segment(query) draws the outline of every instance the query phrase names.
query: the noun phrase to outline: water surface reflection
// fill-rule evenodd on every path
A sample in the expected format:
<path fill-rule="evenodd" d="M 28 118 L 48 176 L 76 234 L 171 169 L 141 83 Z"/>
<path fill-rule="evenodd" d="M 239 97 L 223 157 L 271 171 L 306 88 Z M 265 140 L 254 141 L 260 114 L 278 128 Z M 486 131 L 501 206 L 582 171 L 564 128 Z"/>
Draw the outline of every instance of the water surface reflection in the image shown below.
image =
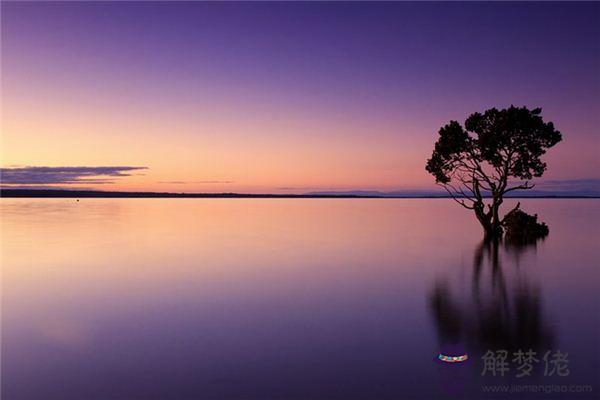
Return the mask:
<path fill-rule="evenodd" d="M 2 282 L 2 399 L 209 399 L 356 399 L 441 398 L 447 391 L 435 383 L 438 364 L 431 361 L 446 343 L 467 346 L 474 357 L 488 347 L 553 347 L 570 353 L 572 374 L 566 382 L 586 384 L 596 381 L 598 342 L 598 226 L 600 202 L 579 200 L 523 200 L 523 209 L 537 212 L 551 227 L 550 237 L 535 249 L 483 245 L 473 250 L 482 232 L 474 220 L 446 200 L 342 199 L 81 199 L 0 199 Z M 475 361 L 465 377 L 471 399 L 481 397 L 478 366 Z"/>
<path fill-rule="evenodd" d="M 525 252 L 535 252 L 536 243 L 524 245 L 505 243 L 498 241 L 483 241 L 475 248 L 471 276 L 470 294 L 453 294 L 450 281 L 441 279 L 437 280 L 429 296 L 430 310 L 434 320 L 441 347 L 464 344 L 475 357 L 490 349 L 504 349 L 510 351 L 521 349 L 531 349 L 538 350 L 551 348 L 553 344 L 552 324 L 548 320 L 549 316 L 543 310 L 540 289 L 528 276 L 528 272 L 521 269 L 519 259 Z M 504 271 L 509 267 L 513 271 Z M 503 262 L 507 257 L 509 262 Z"/>

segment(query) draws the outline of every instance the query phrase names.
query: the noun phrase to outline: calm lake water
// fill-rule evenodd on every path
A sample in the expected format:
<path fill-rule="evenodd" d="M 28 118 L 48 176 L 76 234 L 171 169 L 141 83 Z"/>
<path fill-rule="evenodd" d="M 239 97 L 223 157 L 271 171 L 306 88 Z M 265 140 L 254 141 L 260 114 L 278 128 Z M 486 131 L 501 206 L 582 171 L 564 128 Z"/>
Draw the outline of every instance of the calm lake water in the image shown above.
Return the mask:
<path fill-rule="evenodd" d="M 470 213 L 446 199 L 80 199 L 1 199 L 2 322 L 1 353 L 2 399 L 309 399 L 492 398 L 595 398 L 599 391 L 599 314 L 600 200 L 522 200 L 522 207 L 550 225 L 550 236 L 533 247 L 482 246 L 480 228 Z M 483 385 L 567 386 L 568 394 L 488 393 Z M 492 376 L 481 357 L 489 350 L 508 351 L 506 376 Z M 518 363 L 510 361 L 517 350 L 535 349 L 538 358 L 529 377 L 516 378 Z M 466 363 L 452 364 L 433 361 L 440 352 L 465 351 L 471 357 Z M 568 353 L 567 363 L 544 363 L 546 351 Z"/>

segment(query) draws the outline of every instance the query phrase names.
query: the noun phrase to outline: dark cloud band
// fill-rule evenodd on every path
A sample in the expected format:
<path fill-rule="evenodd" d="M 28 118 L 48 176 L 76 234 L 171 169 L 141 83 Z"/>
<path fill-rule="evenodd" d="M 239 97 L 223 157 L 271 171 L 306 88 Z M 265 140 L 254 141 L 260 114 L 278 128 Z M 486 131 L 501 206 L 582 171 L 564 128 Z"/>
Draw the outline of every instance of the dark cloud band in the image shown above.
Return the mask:
<path fill-rule="evenodd" d="M 593 189 L 600 190 L 600 178 L 587 178 L 585 179 L 578 179 L 556 180 L 547 180 L 539 182 L 538 186 L 546 188 L 559 189 L 571 189 L 575 188 L 579 189 L 583 188 L 588 189 Z"/>
<path fill-rule="evenodd" d="M 199 181 L 159 181 L 156 183 L 163 184 L 229 184 L 234 183 L 234 181 L 226 180 L 203 180 Z"/>
<path fill-rule="evenodd" d="M 61 184 L 104 184 L 114 182 L 114 178 L 130 176 L 132 171 L 147 169 L 147 167 L 123 166 L 91 167 L 28 167 L 8 168 L 0 168 L 0 182 L 5 185 L 38 185 Z"/>

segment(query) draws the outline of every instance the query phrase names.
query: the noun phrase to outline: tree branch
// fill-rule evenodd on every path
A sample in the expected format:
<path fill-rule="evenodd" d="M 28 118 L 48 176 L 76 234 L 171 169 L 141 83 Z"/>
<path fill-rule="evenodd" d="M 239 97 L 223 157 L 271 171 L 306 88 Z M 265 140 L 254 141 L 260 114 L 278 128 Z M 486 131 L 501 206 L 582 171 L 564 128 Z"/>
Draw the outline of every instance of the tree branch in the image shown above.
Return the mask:
<path fill-rule="evenodd" d="M 514 211 L 520 208 L 520 202 L 518 202 L 517 205 L 506 214 L 505 215 L 502 220 L 501 223 L 501 224 L 505 224 L 504 223 L 508 215 Z"/>
<path fill-rule="evenodd" d="M 462 206 L 467 209 L 473 210 L 474 206 L 467 205 L 464 200 L 465 199 L 461 199 L 457 198 L 455 194 L 451 192 L 445 184 L 437 184 L 442 187 L 446 190 L 453 200 Z M 466 198 L 468 199 L 466 200 L 474 201 L 474 200 Z"/>
<path fill-rule="evenodd" d="M 509 188 L 504 190 L 503 193 L 504 194 L 505 194 L 511 191 L 518 190 L 527 190 L 531 189 L 535 187 L 535 184 L 529 184 L 529 181 L 524 182 L 526 183 L 520 185 Z"/>

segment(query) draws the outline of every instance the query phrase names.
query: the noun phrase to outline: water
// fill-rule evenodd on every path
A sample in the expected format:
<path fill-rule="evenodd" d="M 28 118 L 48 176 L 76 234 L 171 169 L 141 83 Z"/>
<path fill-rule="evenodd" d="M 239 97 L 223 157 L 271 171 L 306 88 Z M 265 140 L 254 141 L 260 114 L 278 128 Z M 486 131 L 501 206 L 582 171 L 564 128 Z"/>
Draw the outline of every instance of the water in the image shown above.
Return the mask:
<path fill-rule="evenodd" d="M 480 228 L 469 213 L 446 199 L 80 199 L 1 199 L 2 301 L 2 399 L 336 399 L 443 398 L 453 394 L 463 398 L 502 398 L 510 395 L 482 393 L 482 385 L 565 385 L 582 392 L 591 384 L 595 392 L 569 393 L 568 398 L 592 398 L 599 391 L 599 285 L 600 200 L 522 200 L 523 210 L 536 213 L 551 226 L 549 238 L 533 247 L 482 246 Z M 481 357 L 488 349 L 513 351 L 535 349 L 540 360 L 529 377 L 514 378 L 517 364 L 512 363 L 505 377 L 481 376 L 484 364 Z M 568 353 L 569 376 L 543 376 L 545 351 Z M 471 360 L 458 366 L 433 361 L 440 351 L 467 350 Z M 559 398 L 559 394 L 520 393 L 518 397 Z"/>

